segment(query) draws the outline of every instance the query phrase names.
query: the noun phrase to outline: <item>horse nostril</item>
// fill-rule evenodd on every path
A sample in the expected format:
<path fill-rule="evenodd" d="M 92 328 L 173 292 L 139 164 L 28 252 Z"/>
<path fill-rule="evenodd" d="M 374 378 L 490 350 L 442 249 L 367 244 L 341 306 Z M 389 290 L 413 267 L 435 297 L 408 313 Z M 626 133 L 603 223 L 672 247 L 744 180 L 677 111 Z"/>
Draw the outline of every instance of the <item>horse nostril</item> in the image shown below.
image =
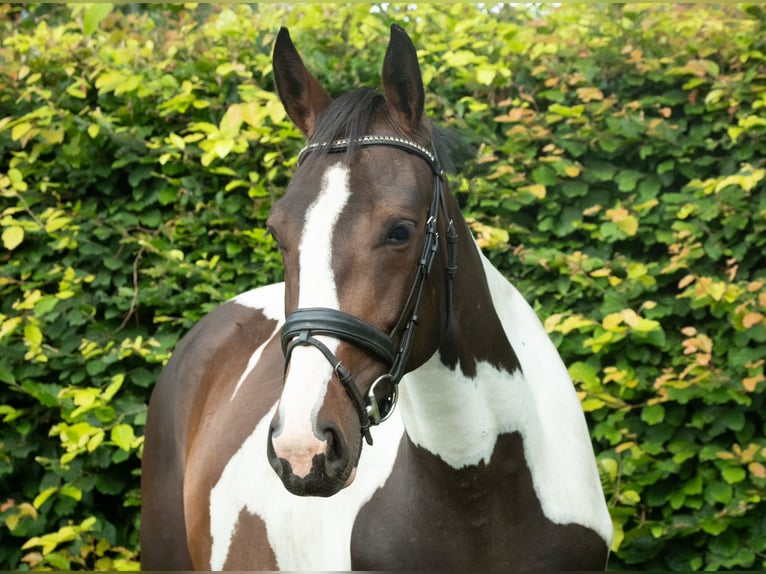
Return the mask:
<path fill-rule="evenodd" d="M 339 462 L 344 463 L 345 449 L 344 442 L 339 431 L 335 425 L 329 424 L 331 425 L 326 426 L 323 432 L 323 436 L 326 442 L 326 449 L 325 453 L 326 461 L 328 466 Z"/>
<path fill-rule="evenodd" d="M 271 442 L 273 438 L 277 437 L 281 434 L 282 430 L 281 425 L 281 420 L 277 413 L 271 420 L 268 433 L 269 438 L 269 442 Z"/>

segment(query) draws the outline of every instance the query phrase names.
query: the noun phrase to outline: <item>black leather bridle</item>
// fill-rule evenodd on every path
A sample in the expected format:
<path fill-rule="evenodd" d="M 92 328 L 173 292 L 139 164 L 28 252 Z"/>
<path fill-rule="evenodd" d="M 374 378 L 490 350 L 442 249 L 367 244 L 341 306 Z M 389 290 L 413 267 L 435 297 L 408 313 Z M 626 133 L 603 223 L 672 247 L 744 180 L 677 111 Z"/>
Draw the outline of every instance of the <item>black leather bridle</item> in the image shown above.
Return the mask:
<path fill-rule="evenodd" d="M 439 248 L 438 215 L 441 209 L 447 221 L 447 313 L 450 312 L 452 301 L 452 282 L 457 269 L 457 233 L 453 221 L 448 214 L 442 186 L 445 173 L 434 150 L 430 150 L 415 142 L 395 136 L 381 135 L 370 135 L 355 139 L 342 139 L 329 142 L 309 144 L 299 152 L 298 166 L 311 151 L 322 150 L 329 153 L 344 152 L 350 147 L 389 146 L 417 155 L 426 161 L 434 174 L 433 194 L 427 216 L 425 240 L 416 275 L 398 321 L 388 334 L 367 322 L 352 315 L 331 308 L 300 308 L 287 317 L 281 333 L 281 340 L 286 370 L 293 350 L 299 345 L 315 347 L 327 358 L 357 411 L 361 425 L 361 432 L 368 444 L 372 444 L 371 427 L 384 421 L 392 414 L 398 398 L 398 384 L 404 374 L 414 340 L 414 332 L 419 320 L 419 311 L 425 284 Z M 315 337 L 320 335 L 338 338 L 358 346 L 376 356 L 389 366 L 389 371 L 374 381 L 366 397 L 362 397 L 351 373 L 325 344 Z M 375 389 L 385 382 L 390 386 L 382 399 L 376 398 Z M 394 342 L 398 335 L 398 346 Z"/>

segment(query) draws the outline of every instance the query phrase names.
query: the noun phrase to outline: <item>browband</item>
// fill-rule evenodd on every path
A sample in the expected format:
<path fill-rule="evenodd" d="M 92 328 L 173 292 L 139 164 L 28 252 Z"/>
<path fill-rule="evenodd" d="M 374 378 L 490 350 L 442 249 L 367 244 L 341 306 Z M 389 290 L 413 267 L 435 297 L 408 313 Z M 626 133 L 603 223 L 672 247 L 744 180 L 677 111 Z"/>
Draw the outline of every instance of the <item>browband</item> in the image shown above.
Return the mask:
<path fill-rule="evenodd" d="M 300 165 L 307 154 L 313 151 L 321 150 L 331 153 L 346 151 L 350 146 L 366 147 L 380 145 L 398 148 L 420 156 L 425 159 L 436 176 L 443 177 L 444 171 L 435 153 L 427 148 L 413 141 L 396 136 L 386 135 L 367 135 L 354 139 L 343 138 L 329 142 L 311 143 L 302 148 L 298 155 L 298 165 Z"/>

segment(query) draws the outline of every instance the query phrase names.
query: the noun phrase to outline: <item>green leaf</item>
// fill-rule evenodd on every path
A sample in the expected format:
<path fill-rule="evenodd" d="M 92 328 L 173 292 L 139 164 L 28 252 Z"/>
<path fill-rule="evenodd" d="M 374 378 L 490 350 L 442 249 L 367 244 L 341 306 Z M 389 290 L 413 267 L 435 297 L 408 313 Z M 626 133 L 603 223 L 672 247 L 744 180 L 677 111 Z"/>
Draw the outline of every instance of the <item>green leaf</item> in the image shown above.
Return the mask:
<path fill-rule="evenodd" d="M 453 67 L 461 68 L 470 64 L 475 64 L 477 60 L 477 56 L 474 52 L 467 50 L 458 50 L 456 51 L 448 51 L 443 53 L 442 56 L 443 61 Z"/>
<path fill-rule="evenodd" d="M 650 405 L 643 408 L 641 412 L 641 420 L 650 425 L 655 425 L 663 421 L 665 417 L 665 410 L 664 406 L 660 404 Z"/>
<path fill-rule="evenodd" d="M 71 560 L 67 552 L 63 551 L 59 552 L 53 552 L 45 554 L 45 559 L 55 570 L 64 571 L 71 571 Z"/>
<path fill-rule="evenodd" d="M 54 295 L 44 295 L 34 306 L 34 313 L 36 317 L 40 318 L 46 315 L 52 311 L 56 306 L 60 300 Z"/>
<path fill-rule="evenodd" d="M 132 448 L 132 444 L 135 438 L 133 427 L 127 424 L 118 424 L 111 431 L 111 435 L 110 435 L 112 442 L 124 451 L 128 451 Z"/>
<path fill-rule="evenodd" d="M 585 105 L 566 106 L 556 103 L 549 105 L 549 111 L 555 114 L 560 115 L 567 118 L 576 118 L 581 117 L 585 110 Z"/>
<path fill-rule="evenodd" d="M 58 397 L 61 387 L 58 385 L 47 383 L 40 383 L 30 380 L 23 380 L 21 387 L 24 391 L 37 400 L 44 406 L 49 407 L 59 406 Z"/>
<path fill-rule="evenodd" d="M 35 498 L 32 503 L 35 508 L 38 509 L 55 493 L 58 491 L 58 487 L 49 487 L 40 492 Z"/>
<path fill-rule="evenodd" d="M 22 317 L 18 316 L 16 317 L 11 317 L 2 321 L 0 324 L 0 340 L 4 339 L 4 338 L 13 333 L 16 329 L 22 322 Z"/>
<path fill-rule="evenodd" d="M 613 518 L 613 538 L 612 542 L 611 551 L 616 553 L 619 549 L 623 542 L 625 537 L 624 528 L 622 524 L 614 521 Z"/>
<path fill-rule="evenodd" d="M 636 217 L 632 215 L 627 215 L 622 219 L 616 222 L 617 226 L 628 236 L 632 236 L 636 234 L 638 229 L 638 221 Z"/>
<path fill-rule="evenodd" d="M 636 188 L 638 180 L 642 178 L 643 174 L 633 170 L 628 169 L 626 170 L 621 170 L 614 179 L 618 185 L 618 189 L 623 192 L 628 192 L 632 191 Z"/>
<path fill-rule="evenodd" d="M 660 163 L 657 168 L 657 173 L 660 175 L 670 171 L 674 169 L 676 165 L 675 160 L 667 160 Z"/>
<path fill-rule="evenodd" d="M 37 346 L 41 345 L 43 339 L 43 335 L 41 330 L 38 325 L 31 323 L 27 323 L 24 328 L 24 336 L 26 340 L 30 345 Z"/>
<path fill-rule="evenodd" d="M 649 175 L 648 177 L 641 179 L 638 188 L 639 195 L 642 201 L 647 201 L 658 196 L 660 192 L 662 184 L 659 178 L 654 175 Z"/>
<path fill-rule="evenodd" d="M 585 183 L 577 181 L 571 181 L 563 184 L 562 189 L 563 193 L 568 197 L 572 198 L 581 197 L 586 197 L 588 193 L 588 187 Z"/>
<path fill-rule="evenodd" d="M 728 505 L 733 496 L 733 490 L 730 485 L 722 482 L 714 482 L 714 483 L 707 485 L 704 492 L 705 499 L 711 504 L 719 504 Z"/>
<path fill-rule="evenodd" d="M 735 484 L 741 482 L 746 479 L 747 473 L 744 468 L 737 466 L 727 466 L 722 469 L 722 475 L 725 481 L 730 484 Z"/>
<path fill-rule="evenodd" d="M 12 140 L 16 141 L 20 140 L 31 131 L 33 127 L 31 124 L 24 122 L 14 125 L 11 131 L 11 136 Z"/>
<path fill-rule="evenodd" d="M 66 485 L 62 486 L 59 490 L 60 494 L 67 496 L 75 500 L 80 501 L 82 498 L 82 491 L 70 484 L 71 485 Z"/>
<path fill-rule="evenodd" d="M 722 424 L 726 425 L 726 427 L 735 431 L 739 431 L 743 429 L 745 424 L 745 415 L 740 409 L 729 409 L 724 412 L 720 413 L 720 420 Z"/>
<path fill-rule="evenodd" d="M 702 476 L 694 476 L 683 485 L 682 489 L 684 494 L 689 495 L 694 495 L 702 493 L 703 485 Z"/>
<path fill-rule="evenodd" d="M 545 165 L 541 165 L 533 170 L 531 174 L 534 182 L 547 187 L 556 184 L 558 180 L 556 173 L 553 169 Z"/>
<path fill-rule="evenodd" d="M 592 176 L 596 181 L 609 181 L 613 179 L 616 169 L 613 165 L 599 160 L 593 161 L 584 161 L 586 168 L 585 173 Z"/>
<path fill-rule="evenodd" d="M 581 406 L 584 412 L 588 413 L 603 408 L 606 403 L 602 400 L 598 398 L 587 398 L 581 402 Z"/>
<path fill-rule="evenodd" d="M 2 240 L 5 248 L 12 251 L 18 247 L 23 242 L 24 236 L 24 229 L 19 226 L 12 226 L 5 228 L 2 234 Z"/>
<path fill-rule="evenodd" d="M 110 385 L 105 389 L 101 395 L 101 398 L 106 402 L 111 401 L 114 396 L 124 383 L 125 377 L 125 373 L 118 373 L 112 376 Z"/>
<path fill-rule="evenodd" d="M 97 30 L 98 27 L 102 20 L 112 11 L 113 5 L 112 3 L 100 2 L 94 2 L 96 3 L 89 4 L 85 11 L 83 19 L 83 31 L 85 35 L 90 35 Z"/>
<path fill-rule="evenodd" d="M 497 74 L 497 70 L 493 67 L 485 64 L 477 67 L 476 70 L 476 75 L 478 83 L 487 86 L 491 85 L 493 81 Z"/>
<path fill-rule="evenodd" d="M 571 364 L 568 369 L 570 376 L 574 382 L 578 382 L 582 383 L 587 387 L 596 387 L 600 382 L 598 375 L 598 369 L 588 363 L 582 361 L 578 361 Z"/>
<path fill-rule="evenodd" d="M 599 467 L 603 469 L 607 474 L 610 480 L 614 481 L 616 479 L 619 468 L 619 464 L 615 459 L 611 458 L 603 458 L 598 461 Z"/>
<path fill-rule="evenodd" d="M 673 510 L 678 510 L 682 507 L 684 503 L 686 498 L 686 494 L 681 491 L 677 491 L 672 494 L 668 500 L 670 505 Z"/>
<path fill-rule="evenodd" d="M 639 503 L 641 498 L 640 494 L 634 490 L 630 489 L 621 493 L 621 498 L 624 503 L 630 505 L 635 505 Z"/>
<path fill-rule="evenodd" d="M 621 138 L 613 137 L 609 135 L 603 135 L 598 138 L 598 144 L 601 149 L 608 153 L 613 153 L 619 150 L 622 143 Z"/>

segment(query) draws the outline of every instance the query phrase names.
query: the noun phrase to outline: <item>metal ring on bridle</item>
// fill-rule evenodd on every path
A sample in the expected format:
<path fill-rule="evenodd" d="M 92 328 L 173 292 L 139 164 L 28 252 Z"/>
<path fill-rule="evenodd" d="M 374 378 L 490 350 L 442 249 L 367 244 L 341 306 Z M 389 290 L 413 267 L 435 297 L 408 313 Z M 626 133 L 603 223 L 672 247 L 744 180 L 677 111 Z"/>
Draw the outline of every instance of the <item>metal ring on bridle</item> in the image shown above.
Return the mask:
<path fill-rule="evenodd" d="M 382 423 L 390 417 L 394 410 L 398 400 L 398 384 L 394 384 L 391 374 L 385 373 L 379 377 L 373 382 L 367 395 L 367 402 L 366 409 L 371 425 L 376 425 Z M 375 394 L 375 388 L 385 380 L 391 381 L 391 393 L 385 398 L 386 408 L 382 413 L 381 405 Z"/>

